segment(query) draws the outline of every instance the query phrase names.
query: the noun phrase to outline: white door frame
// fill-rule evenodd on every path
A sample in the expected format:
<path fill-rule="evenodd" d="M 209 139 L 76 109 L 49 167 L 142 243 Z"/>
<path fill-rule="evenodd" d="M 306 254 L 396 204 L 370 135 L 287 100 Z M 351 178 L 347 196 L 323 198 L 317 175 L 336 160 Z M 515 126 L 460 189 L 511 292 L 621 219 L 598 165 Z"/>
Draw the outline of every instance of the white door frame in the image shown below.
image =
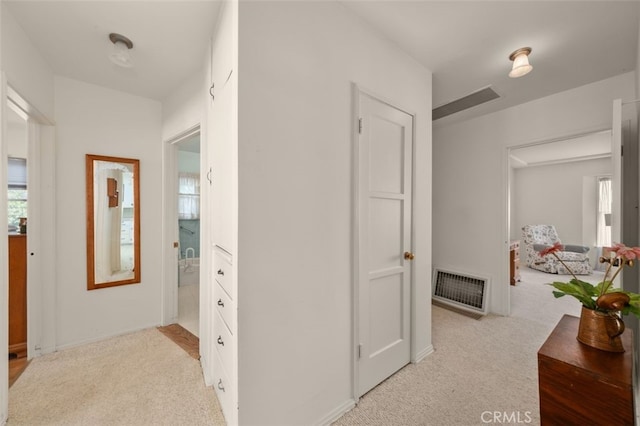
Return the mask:
<path fill-rule="evenodd" d="M 55 277 L 56 258 L 50 256 L 55 256 L 55 198 L 55 190 L 42 192 L 42 182 L 53 182 L 55 174 L 55 161 L 52 155 L 41 156 L 41 149 L 46 148 L 52 152 L 51 147 L 41 147 L 44 142 L 41 136 L 44 128 L 55 124 L 32 105 L 7 83 L 6 90 L 6 97 L 9 107 L 25 120 L 27 128 L 27 156 L 28 208 L 29 222 L 27 236 L 27 358 L 30 359 L 41 354 L 55 350 L 55 327 L 52 326 L 55 322 L 55 280 L 49 277 Z M 43 215 L 42 204 L 52 206 L 47 215 Z M 52 325 L 44 332 L 42 324 Z M 48 277 L 46 287 L 43 281 L 43 277 Z M 48 226 L 43 226 L 44 220 L 48 221 Z M 42 172 L 46 166 L 47 172 Z"/>
<path fill-rule="evenodd" d="M 361 396 L 358 391 L 359 387 L 359 370 L 358 366 L 359 358 L 358 352 L 360 323 L 359 318 L 359 285 L 360 281 L 359 266 L 360 255 L 358 245 L 360 235 L 359 230 L 359 152 L 359 123 L 360 114 L 359 107 L 361 95 L 366 95 L 406 113 L 412 117 L 413 125 L 412 132 L 414 142 L 412 148 L 412 192 L 411 197 L 415 200 L 415 175 L 416 171 L 415 162 L 416 141 L 415 140 L 416 114 L 409 112 L 405 109 L 397 107 L 394 103 L 387 100 L 360 86 L 356 83 L 352 83 L 352 196 L 352 273 L 352 342 L 351 346 L 352 352 L 352 393 L 354 401 L 358 401 Z M 414 297 L 416 293 L 416 284 L 412 266 L 412 271 L 410 275 L 410 328 L 409 332 L 410 344 L 410 356 L 411 362 L 418 362 L 424 354 L 417 358 L 416 353 L 414 330 L 416 330 L 416 313 Z M 414 217 L 415 203 L 412 203 L 411 221 L 412 219 L 411 235 L 412 245 L 411 250 L 413 253 L 416 239 Z"/>
<path fill-rule="evenodd" d="M 163 197 L 164 197 L 162 218 L 163 228 L 163 245 L 164 267 L 162 301 L 163 311 L 161 323 L 165 325 L 176 323 L 178 318 L 178 297 L 177 293 L 178 285 L 178 249 L 174 243 L 179 242 L 178 219 L 178 210 L 177 205 L 178 201 L 177 186 L 178 164 L 178 144 L 183 141 L 201 132 L 201 125 L 199 123 L 164 141 L 163 164 Z"/>
<path fill-rule="evenodd" d="M 511 315 L 509 258 L 511 227 L 511 189 L 513 185 L 511 177 L 511 167 L 510 158 L 512 150 L 562 141 L 604 131 L 611 130 L 611 128 L 603 127 L 598 127 L 579 132 L 548 139 L 526 142 L 520 144 L 507 146 L 504 150 L 503 163 L 503 177 L 505 175 L 503 191 L 503 203 L 504 225 L 502 256 L 502 280 L 500 280 L 501 285 L 497 286 L 494 290 L 497 294 L 497 309 L 491 311 L 497 314 L 507 316 Z"/>
<path fill-rule="evenodd" d="M 3 359 L 8 360 L 8 237 L 7 233 L 1 233 L 0 240 L 0 271 L 3 271 L 0 281 L 0 312 L 5 312 L 5 314 L 0 316 L 0 355 Z M 0 99 L 3 100 L 0 104 L 0 158 L 7 158 L 6 135 L 6 101 L 6 79 L 3 72 L 0 76 Z M 8 362 L 4 362 L 0 364 L 0 424 L 4 424 L 8 416 Z M 4 196 L 0 202 L 0 221 L 7 224 L 7 202 Z M 5 172 L 0 175 L 0 187 L 7 188 L 7 177 Z"/>
<path fill-rule="evenodd" d="M 0 158 L 6 161 L 8 155 L 6 137 L 6 112 L 9 103 L 12 109 L 27 121 L 28 154 L 30 166 L 28 166 L 29 210 L 29 226 L 27 236 L 28 253 L 33 253 L 34 257 L 27 255 L 28 274 L 27 283 L 27 357 L 30 358 L 55 349 L 55 292 L 56 286 L 55 275 L 55 185 L 53 181 L 55 174 L 55 158 L 51 154 L 42 159 L 40 152 L 44 128 L 55 123 L 39 111 L 7 83 L 6 77 L 3 72 L 0 79 Z M 7 419 L 8 413 L 8 339 L 8 238 L 7 233 L 2 233 L 0 240 L 0 261 L 4 272 L 0 281 L 0 312 L 5 312 L 0 317 L 0 353 L 4 360 L 0 367 L 0 423 Z M 42 223 L 46 216 L 41 213 L 40 205 L 45 202 L 52 207 L 46 218 L 49 226 L 46 237 L 42 235 L 45 230 Z M 6 198 L 0 204 L 0 221 L 6 224 L 7 210 Z M 40 183 L 46 179 L 52 183 L 52 190 L 45 194 L 41 194 Z M 4 172 L 0 178 L 0 187 L 7 188 L 7 178 Z M 47 142 L 54 143 L 53 132 L 48 132 Z M 48 326 L 47 335 L 43 335 L 43 323 Z M 44 176 L 41 172 L 43 165 L 48 169 Z M 42 277 L 47 277 L 47 286 L 43 285 Z M 47 250 L 43 249 L 43 241 L 49 246 Z M 53 153 L 52 147 L 46 147 Z"/>

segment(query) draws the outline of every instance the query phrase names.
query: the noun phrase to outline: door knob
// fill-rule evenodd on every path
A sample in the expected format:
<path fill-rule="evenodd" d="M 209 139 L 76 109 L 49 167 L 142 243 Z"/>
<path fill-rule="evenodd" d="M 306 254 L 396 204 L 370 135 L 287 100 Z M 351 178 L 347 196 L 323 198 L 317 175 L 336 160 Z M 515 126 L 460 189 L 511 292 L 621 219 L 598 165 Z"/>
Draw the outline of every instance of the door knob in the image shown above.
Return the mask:
<path fill-rule="evenodd" d="M 404 259 L 409 260 L 413 260 L 415 256 L 412 252 L 405 252 L 404 255 Z"/>

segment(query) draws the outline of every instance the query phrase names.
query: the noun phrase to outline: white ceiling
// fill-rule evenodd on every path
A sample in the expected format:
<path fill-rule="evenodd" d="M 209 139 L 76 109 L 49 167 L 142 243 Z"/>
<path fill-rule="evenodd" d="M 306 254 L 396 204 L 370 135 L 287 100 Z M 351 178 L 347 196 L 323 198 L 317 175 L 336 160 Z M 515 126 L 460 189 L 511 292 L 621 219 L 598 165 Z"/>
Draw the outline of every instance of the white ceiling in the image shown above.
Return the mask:
<path fill-rule="evenodd" d="M 209 39 L 214 30 L 220 1 L 166 1 L 162 0 L 140 1 L 58 1 L 4 0 L 10 11 L 57 74 L 153 99 L 162 100 L 187 79 L 202 69 L 209 44 Z M 110 62 L 108 56 L 113 46 L 108 37 L 111 32 L 119 33 L 132 40 L 134 46 L 131 51 L 134 64 L 134 68 L 122 68 Z"/>
<path fill-rule="evenodd" d="M 502 98 L 437 121 L 442 124 L 498 110 L 633 70 L 636 66 L 639 1 L 354 1 L 347 3 L 349 8 L 362 16 L 433 72 L 433 104 L 434 108 L 469 94 L 490 85 Z M 508 58 L 511 52 L 525 45 L 532 48 L 530 59 L 534 71 L 524 77 L 513 79 L 507 76 L 512 64 Z"/>
<path fill-rule="evenodd" d="M 487 113 L 626 72 L 635 70 L 638 33 L 639 1 L 462 1 L 397 0 L 393 1 L 342 1 L 346 8 L 374 26 L 378 32 L 390 39 L 433 72 L 433 106 L 436 107 L 490 85 L 502 98 L 436 121 L 440 125 Z M 159 0 L 137 1 L 60 1 L 4 0 L 8 7 L 57 74 L 159 100 L 163 99 L 201 67 L 220 5 L 220 1 L 173 1 Z M 123 69 L 110 63 L 106 56 L 111 44 L 107 37 L 110 32 L 122 33 L 133 41 L 134 69 Z M 506 77 L 511 64 L 507 55 L 523 45 L 532 47 L 531 62 L 534 68 L 529 75 L 516 79 Z"/>

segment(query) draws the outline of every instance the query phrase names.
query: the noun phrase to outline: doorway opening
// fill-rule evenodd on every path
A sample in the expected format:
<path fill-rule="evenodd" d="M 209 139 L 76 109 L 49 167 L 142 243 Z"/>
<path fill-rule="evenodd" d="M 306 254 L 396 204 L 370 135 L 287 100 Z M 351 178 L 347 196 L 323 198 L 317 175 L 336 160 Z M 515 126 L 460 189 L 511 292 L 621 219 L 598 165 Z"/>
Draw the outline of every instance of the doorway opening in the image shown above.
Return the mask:
<path fill-rule="evenodd" d="M 200 150 L 200 133 L 198 132 L 177 142 L 177 163 L 178 167 L 177 186 L 177 208 L 178 246 L 178 324 L 196 336 L 199 336 L 199 296 L 200 262 L 200 163 L 201 159 Z"/>
<path fill-rule="evenodd" d="M 611 147 L 612 143 L 611 130 L 607 129 L 514 147 L 508 148 L 508 195 L 507 216 L 509 243 L 508 264 L 509 288 L 509 310 L 511 315 L 524 317 L 552 325 L 556 324 L 564 314 L 579 316 L 580 304 L 569 298 L 554 299 L 551 289 L 546 284 L 555 281 L 568 281 L 567 276 L 552 273 L 533 259 L 532 245 L 527 243 L 523 230 L 527 225 L 552 225 L 562 243 L 586 249 L 585 260 L 593 271 L 582 271 L 581 279 L 595 284 L 601 281 L 603 273 L 599 269 L 598 259 L 602 252 L 604 239 L 598 237 L 598 232 L 607 230 L 605 217 L 611 217 L 611 207 L 604 208 L 599 205 L 602 178 L 612 173 Z"/>
<path fill-rule="evenodd" d="M 7 208 L 8 232 L 9 300 L 9 360 L 27 359 L 27 227 L 28 205 L 27 168 L 28 156 L 27 117 L 18 110 L 12 107 L 9 101 L 7 110 L 7 157 L 5 165 L 7 169 Z"/>

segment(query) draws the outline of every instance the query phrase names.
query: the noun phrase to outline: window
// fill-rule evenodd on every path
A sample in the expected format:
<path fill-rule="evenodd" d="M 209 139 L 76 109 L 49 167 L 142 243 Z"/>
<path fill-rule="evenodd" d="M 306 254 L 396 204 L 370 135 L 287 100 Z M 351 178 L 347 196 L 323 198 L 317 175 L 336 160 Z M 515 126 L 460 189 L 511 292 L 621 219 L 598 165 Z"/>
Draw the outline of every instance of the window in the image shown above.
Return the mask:
<path fill-rule="evenodd" d="M 179 219 L 199 219 L 199 210 L 200 174 L 188 173 L 179 173 L 178 215 Z"/>
<path fill-rule="evenodd" d="M 8 158 L 8 193 L 7 197 L 8 211 L 8 221 L 9 229 L 19 229 L 20 217 L 27 217 L 27 184 L 26 180 L 27 170 L 26 159 L 20 158 Z"/>
<path fill-rule="evenodd" d="M 22 217 L 27 217 L 27 189 L 8 189 L 8 223 L 10 227 L 15 226 L 17 230 L 19 226 L 19 219 Z"/>

